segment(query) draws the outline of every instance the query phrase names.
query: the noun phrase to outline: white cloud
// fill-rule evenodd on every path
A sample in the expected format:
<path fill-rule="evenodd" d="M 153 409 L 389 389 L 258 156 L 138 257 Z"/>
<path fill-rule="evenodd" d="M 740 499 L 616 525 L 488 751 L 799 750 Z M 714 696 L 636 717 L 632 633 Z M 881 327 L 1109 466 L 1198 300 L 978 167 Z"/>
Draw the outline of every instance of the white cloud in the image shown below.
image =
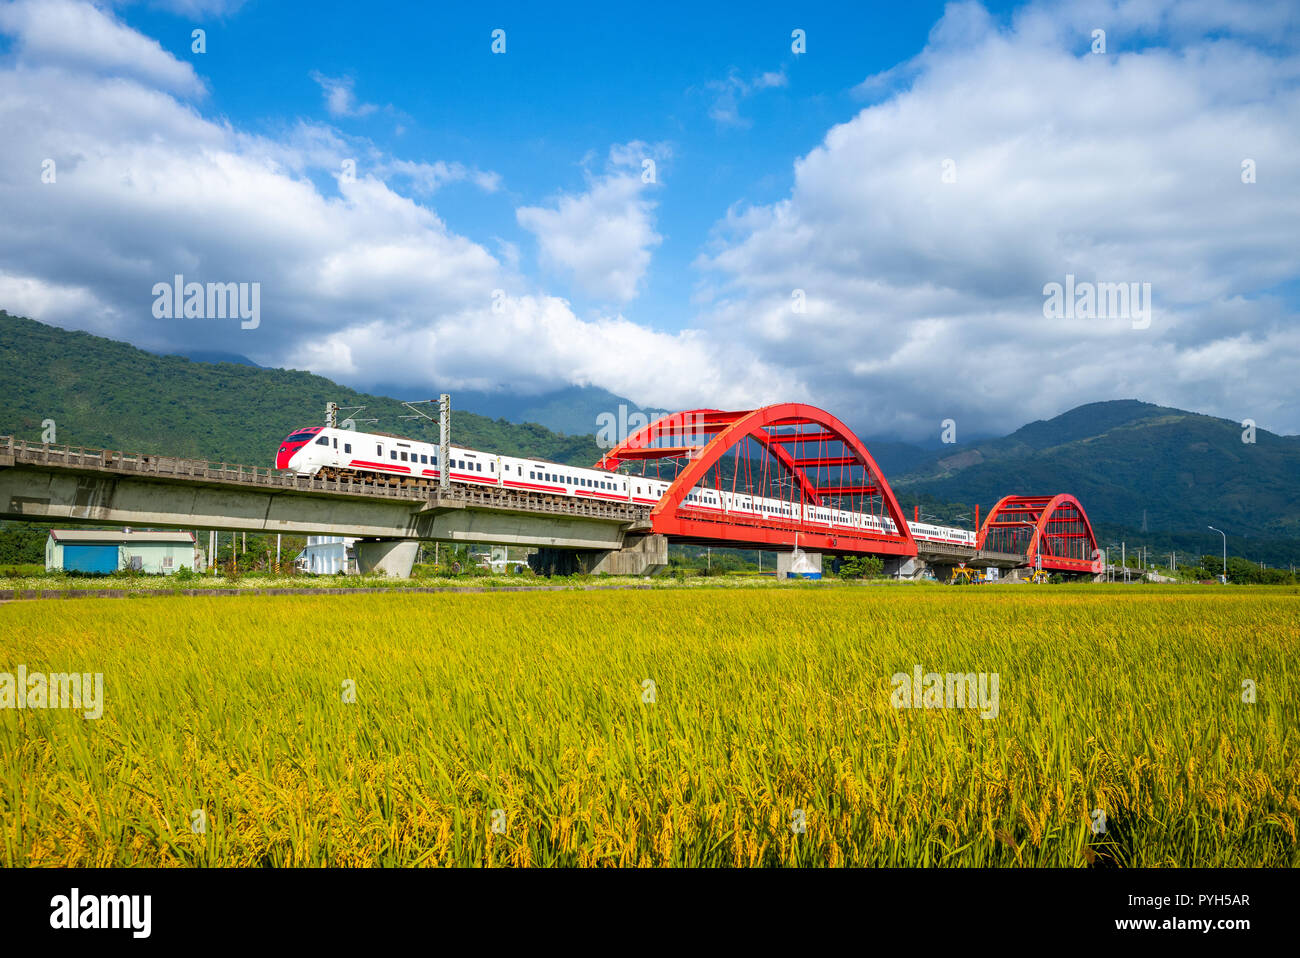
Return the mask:
<path fill-rule="evenodd" d="M 0 127 L 8 136 L 0 167 L 0 307 L 47 322 L 87 330 L 158 350 L 233 349 L 260 362 L 345 377 L 350 383 L 453 387 L 503 383 L 524 393 L 585 381 L 646 400 L 663 396 L 689 405 L 715 395 L 746 401 L 748 353 L 720 349 L 699 333 L 656 333 L 619 316 L 580 320 L 565 301 L 539 290 L 517 272 L 518 251 L 510 241 L 497 241 L 498 254 L 448 228 L 435 211 L 392 188 L 389 177 L 430 190 L 460 178 L 490 190 L 498 185 L 495 175 L 451 162 L 416 163 L 385 155 L 371 144 L 326 126 L 299 123 L 277 139 L 254 135 L 208 118 L 140 75 L 104 79 L 95 69 L 45 65 L 37 59 L 0 67 Z M 152 286 L 179 273 L 189 281 L 261 283 L 261 323 L 254 331 L 216 320 L 154 319 Z M 343 158 L 358 158 L 355 180 L 339 175 Z M 780 370 L 767 370 L 761 389 L 780 389 Z M 55 161 L 55 182 L 40 179 L 45 159 Z M 506 291 L 501 313 L 492 309 L 495 290 Z M 23 24 L 5 23 L 21 45 Z M 328 190 L 315 185 L 323 175 L 334 178 Z"/>
<path fill-rule="evenodd" d="M 498 173 L 476 169 L 457 162 L 436 161 L 432 163 L 400 160 L 392 160 L 383 166 L 386 171 L 406 177 L 415 191 L 425 195 L 434 193 L 447 183 L 465 181 L 471 182 L 484 192 L 493 193 L 500 188 L 501 178 Z"/>
<path fill-rule="evenodd" d="M 599 385 L 641 402 L 657 401 L 675 408 L 688 408 L 712 402 L 735 409 L 799 396 L 799 385 L 779 370 L 762 364 L 744 348 L 729 347 L 693 330 L 672 334 L 651 330 L 619 316 L 580 320 L 563 300 L 547 295 L 506 296 L 498 313 L 489 300 L 465 305 L 463 310 L 432 316 L 427 321 L 359 323 L 327 334 L 312 343 L 312 369 L 324 375 L 353 376 L 360 370 L 385 369 L 395 382 L 448 383 L 460 389 L 491 390 L 506 384 L 512 392 L 531 393 L 560 384 Z"/>
<path fill-rule="evenodd" d="M 310 76 L 322 89 L 327 109 L 332 116 L 339 117 L 364 117 L 380 109 L 377 105 L 369 103 L 358 103 L 354 92 L 355 80 L 350 77 L 329 77 L 317 71 L 312 71 Z"/>
<path fill-rule="evenodd" d="M 0 7 L 0 32 L 17 36 L 20 63 L 32 63 L 137 78 L 170 92 L 192 95 L 203 94 L 204 87 L 191 65 L 175 58 L 155 41 L 132 30 L 95 6 L 70 0 L 19 0 Z"/>
<path fill-rule="evenodd" d="M 734 68 L 725 79 L 707 83 L 705 87 L 712 96 L 712 102 L 708 111 L 710 118 L 721 125 L 744 128 L 751 125 L 751 121 L 741 116 L 738 109 L 741 101 L 759 91 L 786 86 L 788 81 L 783 68 L 779 71 L 770 71 L 759 74 L 748 80 L 743 79 Z"/>
<path fill-rule="evenodd" d="M 543 265 L 571 276 L 582 290 L 604 300 L 627 302 L 634 298 L 649 266 L 653 249 L 663 242 L 654 225 L 655 204 L 646 194 L 658 183 L 659 165 L 669 157 L 668 149 L 636 142 L 611 148 L 605 171 L 600 177 L 587 172 L 588 190 L 580 194 L 561 194 L 551 207 L 520 207 L 516 212 L 518 223 L 537 236 Z M 654 163 L 655 178 L 648 182 L 648 169 L 642 166 L 647 159 Z"/>
<path fill-rule="evenodd" d="M 1132 396 L 1297 429 L 1296 382 L 1300 380 L 1300 331 L 1294 304 L 1270 292 L 1300 276 L 1300 69 L 1295 56 L 1269 52 L 1232 36 L 1126 51 L 1125 25 L 1141 6 L 1156 24 L 1174 15 L 1164 4 L 1029 7 L 1002 29 L 978 5 L 951 5 L 923 53 L 870 93 L 909 77 L 910 84 L 829 131 L 822 144 L 795 163 L 795 187 L 781 203 L 735 208 L 717 228 L 716 245 L 703 257 L 705 317 L 715 336 L 754 342 L 761 357 L 807 383 L 829 409 L 858 409 L 871 431 L 936 435 L 944 417 L 1004 430 L 1091 400 Z M 1149 330 L 1133 330 L 1131 322 L 1044 320 L 1042 287 L 1071 273 L 1081 280 L 1151 282 L 1156 312 Z M 1090 27 L 1109 23 L 1107 56 L 1088 53 Z M 1258 183 L 1241 183 L 1243 157 L 1257 161 Z M 807 313 L 791 310 L 793 289 L 805 290 Z M 948 159 L 956 182 L 942 180 Z"/>
<path fill-rule="evenodd" d="M 180 16 L 195 17 L 209 16 L 224 17 L 236 13 L 247 0 L 147 0 L 149 6 L 167 10 Z"/>

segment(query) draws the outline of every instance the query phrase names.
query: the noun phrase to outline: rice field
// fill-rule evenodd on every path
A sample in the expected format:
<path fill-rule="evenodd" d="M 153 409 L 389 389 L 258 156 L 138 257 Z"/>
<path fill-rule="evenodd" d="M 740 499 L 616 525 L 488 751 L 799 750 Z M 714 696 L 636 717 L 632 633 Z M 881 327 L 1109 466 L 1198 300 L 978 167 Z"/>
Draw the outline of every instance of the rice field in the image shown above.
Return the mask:
<path fill-rule="evenodd" d="M 0 672 L 103 673 L 102 718 L 88 719 L 72 709 L 0 708 L 0 860 L 4 865 L 351 866 L 1297 866 L 1300 810 L 1300 596 L 1294 588 L 1030 586 L 995 589 L 785 588 L 481 594 L 105 599 L 0 604 Z M 996 676 L 996 698 L 964 703 L 902 686 L 926 673 Z"/>

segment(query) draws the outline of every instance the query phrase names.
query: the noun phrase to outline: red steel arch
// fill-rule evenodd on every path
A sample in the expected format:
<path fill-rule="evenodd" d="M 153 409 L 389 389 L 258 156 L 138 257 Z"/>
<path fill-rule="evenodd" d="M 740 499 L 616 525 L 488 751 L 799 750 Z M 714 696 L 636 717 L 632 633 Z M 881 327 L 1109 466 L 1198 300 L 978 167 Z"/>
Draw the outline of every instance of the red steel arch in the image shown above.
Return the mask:
<path fill-rule="evenodd" d="M 700 409 L 667 415 L 641 428 L 603 456 L 596 468 L 613 471 L 623 462 L 685 458 L 685 463 L 651 513 L 653 531 L 681 539 L 733 545 L 753 544 L 779 548 L 797 546 L 808 551 L 915 556 L 918 550 L 905 517 L 879 466 L 859 438 L 839 419 L 823 409 L 802 403 L 780 403 L 748 411 Z M 834 499 L 849 511 L 866 511 L 892 521 L 895 532 L 771 516 L 754 517 L 730 512 L 722 515 L 692 506 L 686 496 L 711 474 L 729 452 L 739 449 L 748 439 L 760 445 L 792 478 L 802 506 L 819 507 Z M 839 469 L 841 480 L 820 476 L 822 469 Z M 811 457 L 805 451 L 810 444 L 817 450 Z M 845 496 L 855 505 L 843 506 Z M 671 445 L 652 445 L 666 439 Z"/>
<path fill-rule="evenodd" d="M 1054 496 L 1008 496 L 999 501 L 989 513 L 977 536 L 977 548 L 995 551 L 1020 553 L 1022 544 L 1027 566 L 1037 567 L 1041 558 L 1041 568 L 1050 571 L 1082 573 L 1099 571 L 1099 553 L 1095 535 L 1085 511 L 1074 495 L 1058 494 Z"/>

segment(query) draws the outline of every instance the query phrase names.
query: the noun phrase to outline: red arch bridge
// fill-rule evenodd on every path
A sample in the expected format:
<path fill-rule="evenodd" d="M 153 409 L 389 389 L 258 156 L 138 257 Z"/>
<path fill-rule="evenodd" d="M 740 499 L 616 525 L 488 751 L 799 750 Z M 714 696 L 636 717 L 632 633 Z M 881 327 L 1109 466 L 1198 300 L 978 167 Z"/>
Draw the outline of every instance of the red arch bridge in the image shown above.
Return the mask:
<path fill-rule="evenodd" d="M 667 415 L 636 430 L 602 457 L 596 468 L 630 474 L 634 501 L 650 505 L 649 531 L 676 541 L 719 547 L 759 548 L 789 553 L 880 556 L 894 575 L 917 574 L 929 564 L 944 579 L 952 568 L 967 564 L 1083 575 L 1102 572 L 1095 536 L 1082 506 L 1073 495 L 1008 496 L 998 502 L 980 527 L 977 506 L 972 531 L 910 522 L 869 450 L 847 425 L 823 409 L 801 403 L 783 403 L 746 411 L 698 409 Z"/>

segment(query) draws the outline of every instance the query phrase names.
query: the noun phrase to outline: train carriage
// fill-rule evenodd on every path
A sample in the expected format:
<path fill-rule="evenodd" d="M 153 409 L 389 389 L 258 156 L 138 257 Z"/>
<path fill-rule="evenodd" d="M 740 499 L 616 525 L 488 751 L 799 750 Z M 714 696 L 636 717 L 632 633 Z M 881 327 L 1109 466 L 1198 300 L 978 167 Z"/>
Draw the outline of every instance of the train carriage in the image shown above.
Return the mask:
<path fill-rule="evenodd" d="M 275 467 L 304 475 L 433 485 L 442 478 L 439 445 L 382 433 L 367 433 L 331 427 L 309 427 L 294 431 L 280 444 Z M 672 485 L 664 480 L 613 473 L 601 470 L 486 453 L 450 445 L 447 466 L 451 482 L 507 488 L 560 496 L 655 505 Z M 682 502 L 684 508 L 771 521 L 788 521 L 834 528 L 858 528 L 896 535 L 897 526 L 887 517 L 698 487 L 690 491 Z M 975 546 L 975 531 L 913 522 L 910 528 L 915 539 L 943 543 Z"/>

